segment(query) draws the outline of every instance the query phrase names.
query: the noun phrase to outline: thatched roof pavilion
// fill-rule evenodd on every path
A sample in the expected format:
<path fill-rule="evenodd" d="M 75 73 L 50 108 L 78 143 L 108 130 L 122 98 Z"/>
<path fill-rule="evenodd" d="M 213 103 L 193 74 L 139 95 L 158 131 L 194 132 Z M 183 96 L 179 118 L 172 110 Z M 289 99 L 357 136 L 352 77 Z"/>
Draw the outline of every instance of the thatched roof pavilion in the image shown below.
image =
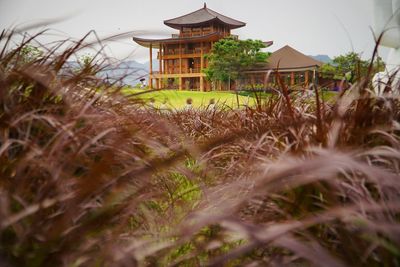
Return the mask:
<path fill-rule="evenodd" d="M 313 70 L 322 66 L 323 63 L 312 58 L 306 55 L 287 45 L 272 53 L 268 60 L 267 68 L 270 69 L 282 71 L 297 70 L 297 71 L 308 70 Z"/>
<path fill-rule="evenodd" d="M 310 82 L 315 83 L 317 78 L 316 73 L 323 63 L 312 58 L 287 45 L 270 54 L 268 61 L 264 66 L 260 66 L 251 70 L 247 71 L 250 79 L 261 81 L 265 84 L 270 82 L 277 83 L 275 75 L 268 75 L 269 71 L 275 73 L 279 72 L 281 79 L 287 84 L 291 86 L 299 86 L 308 87 Z"/>

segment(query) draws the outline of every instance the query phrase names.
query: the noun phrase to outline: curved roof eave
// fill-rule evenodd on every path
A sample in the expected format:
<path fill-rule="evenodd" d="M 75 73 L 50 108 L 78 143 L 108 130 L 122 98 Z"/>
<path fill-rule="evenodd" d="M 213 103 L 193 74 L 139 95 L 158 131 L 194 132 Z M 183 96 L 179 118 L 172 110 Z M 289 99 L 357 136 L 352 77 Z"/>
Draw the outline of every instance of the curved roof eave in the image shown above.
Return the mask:
<path fill-rule="evenodd" d="M 311 65 L 307 66 L 299 66 L 283 68 L 274 68 L 273 70 L 280 72 L 298 71 L 307 70 L 312 70 L 317 69 L 321 66 L 317 65 Z"/>
<path fill-rule="evenodd" d="M 294 67 L 286 68 L 272 68 L 268 66 L 261 68 L 250 69 L 250 70 L 244 72 L 249 73 L 263 73 L 269 71 L 288 72 L 293 72 L 311 70 L 316 70 L 321 66 L 315 65 L 311 65 L 309 66 Z"/>
<path fill-rule="evenodd" d="M 207 40 L 211 38 L 219 38 L 221 37 L 219 33 L 211 33 L 211 34 L 199 36 L 191 37 L 170 38 L 156 39 L 149 39 L 137 37 L 132 37 L 133 41 L 145 47 L 150 47 L 151 43 L 153 48 L 159 48 L 159 44 L 162 43 L 181 43 L 193 41 L 194 42 L 196 41 Z"/>

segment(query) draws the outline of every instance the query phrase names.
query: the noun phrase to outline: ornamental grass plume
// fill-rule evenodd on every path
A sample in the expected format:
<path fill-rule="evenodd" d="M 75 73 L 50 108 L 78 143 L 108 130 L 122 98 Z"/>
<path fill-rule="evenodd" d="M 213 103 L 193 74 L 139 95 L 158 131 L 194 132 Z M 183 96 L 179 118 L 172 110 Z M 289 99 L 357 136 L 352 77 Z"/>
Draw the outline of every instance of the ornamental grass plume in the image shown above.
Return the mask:
<path fill-rule="evenodd" d="M 65 41 L 50 47 L 38 47 L 42 52 L 29 58 L 37 36 L 27 37 L 17 48 L 9 48 L 15 33 L 5 32 L 1 33 L 0 76 L 0 264 L 14 266 L 317 266 L 400 266 L 400 223 L 400 182 L 399 101 L 395 98 L 371 97 L 370 80 L 362 80 L 338 96 L 336 100 L 325 102 L 321 97 L 320 88 L 314 88 L 315 99 L 304 99 L 289 93 L 282 80 L 275 96 L 258 99 L 256 107 L 247 106 L 240 109 L 231 109 L 217 105 L 211 113 L 207 108 L 164 112 L 149 108 L 137 95 L 125 96 L 117 83 L 112 84 L 97 74 L 107 66 L 105 61 L 95 58 L 76 70 L 67 65 L 70 58 L 86 45 L 86 39 L 71 43 Z"/>

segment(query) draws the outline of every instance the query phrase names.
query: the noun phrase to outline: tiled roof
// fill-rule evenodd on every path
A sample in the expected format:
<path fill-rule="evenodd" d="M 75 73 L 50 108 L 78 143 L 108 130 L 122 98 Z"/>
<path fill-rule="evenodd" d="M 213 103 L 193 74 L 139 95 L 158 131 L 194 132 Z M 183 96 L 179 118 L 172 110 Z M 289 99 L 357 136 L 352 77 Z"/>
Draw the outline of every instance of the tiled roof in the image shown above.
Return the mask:
<path fill-rule="evenodd" d="M 218 21 L 230 27 L 230 29 L 240 28 L 246 25 L 245 23 L 228 17 L 218 13 L 210 9 L 204 3 L 204 7 L 191 13 L 175 18 L 163 21 L 168 26 L 178 29 L 183 26 L 196 26 L 205 23 L 214 21 Z"/>

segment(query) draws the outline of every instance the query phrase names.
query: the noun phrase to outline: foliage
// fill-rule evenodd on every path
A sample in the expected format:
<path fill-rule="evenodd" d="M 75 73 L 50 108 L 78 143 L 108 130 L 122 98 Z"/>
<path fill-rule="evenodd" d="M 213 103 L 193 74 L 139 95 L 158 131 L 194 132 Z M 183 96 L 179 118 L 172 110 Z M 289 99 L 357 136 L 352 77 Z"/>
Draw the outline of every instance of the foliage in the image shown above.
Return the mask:
<path fill-rule="evenodd" d="M 370 65 L 370 61 L 361 59 L 360 55 L 354 52 L 350 52 L 346 54 L 338 56 L 334 58 L 332 63 L 327 63 L 322 66 L 321 69 L 322 76 L 337 79 L 345 79 L 352 83 L 367 75 Z M 372 71 L 372 75 L 377 72 L 383 71 L 385 67 L 383 60 L 378 56 L 373 62 Z"/>
<path fill-rule="evenodd" d="M 315 89 L 315 99 L 283 93 L 264 98 L 256 108 L 234 109 L 192 109 L 161 113 L 146 107 L 141 99 L 124 96 L 116 85 L 112 86 L 84 71 L 77 73 L 64 67 L 69 57 L 78 51 L 74 42 L 64 52 L 51 49 L 39 59 L 26 65 L 19 63 L 18 53 L 26 43 L 10 53 L 0 54 L 0 265 L 21 266 L 230 266 L 396 266 L 400 264 L 399 239 L 400 219 L 400 139 L 399 134 L 400 104 L 397 98 L 375 98 L 369 95 L 370 82 L 356 83 L 333 103 L 321 102 L 320 90 Z M 85 46 L 82 39 L 77 46 Z"/>
<path fill-rule="evenodd" d="M 20 59 L 22 64 L 25 64 L 33 62 L 36 60 L 37 60 L 43 55 L 43 51 L 38 47 L 31 45 L 25 45 L 20 51 L 20 55 L 22 58 Z"/>
<path fill-rule="evenodd" d="M 241 76 L 243 70 L 250 68 L 258 64 L 267 62 L 268 54 L 260 50 L 265 47 L 264 43 L 259 40 L 238 40 L 232 37 L 227 37 L 229 38 L 222 39 L 214 44 L 210 54 L 206 56 L 208 60 L 208 68 L 204 70 L 208 79 L 214 81 L 220 80 L 221 81 L 226 82 L 230 80 L 234 80 Z"/>
<path fill-rule="evenodd" d="M 41 59 L 43 55 L 43 51 L 38 47 L 29 43 L 20 48 L 21 49 L 15 49 L 9 53 L 14 55 L 9 65 L 18 65 L 15 67 L 19 67 L 26 66 L 35 62 Z"/>
<path fill-rule="evenodd" d="M 94 56 L 88 53 L 81 55 L 78 58 L 78 63 L 81 68 L 87 68 L 91 66 L 94 59 Z"/>
<path fill-rule="evenodd" d="M 99 62 L 97 62 L 96 57 L 89 53 L 87 53 L 77 56 L 77 65 L 75 69 L 76 74 L 77 73 L 82 72 L 88 75 L 90 74 L 93 75 L 97 75 L 95 74 L 99 73 Z"/>

